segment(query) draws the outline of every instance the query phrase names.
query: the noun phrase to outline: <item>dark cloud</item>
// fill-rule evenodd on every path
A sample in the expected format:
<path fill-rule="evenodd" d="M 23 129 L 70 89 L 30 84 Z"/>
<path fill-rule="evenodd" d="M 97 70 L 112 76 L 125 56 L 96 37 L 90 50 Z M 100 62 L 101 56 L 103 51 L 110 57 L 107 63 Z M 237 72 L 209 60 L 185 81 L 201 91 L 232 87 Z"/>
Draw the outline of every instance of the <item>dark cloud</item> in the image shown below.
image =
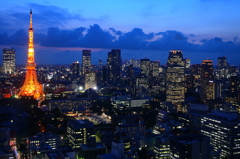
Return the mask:
<path fill-rule="evenodd" d="M 7 44 L 8 45 L 14 45 L 23 46 L 27 46 L 28 42 L 28 36 L 26 31 L 22 30 L 18 30 L 18 31 L 11 35 L 9 35 L 9 34 L 5 32 L 6 33 L 0 33 L 0 44 L 3 45 Z"/>
<path fill-rule="evenodd" d="M 240 47 L 237 43 L 236 45 L 233 41 L 226 41 L 226 42 L 221 39 L 222 38 L 216 37 L 215 38 L 207 40 L 207 39 L 202 40 L 202 45 L 200 45 L 199 50 L 204 51 L 212 51 L 217 52 L 215 51 L 222 52 L 227 52 L 236 51 L 240 51 Z"/>
<path fill-rule="evenodd" d="M 116 38 L 107 31 L 103 31 L 105 30 L 101 29 L 99 25 L 95 24 L 89 28 L 86 35 L 83 38 L 81 42 L 80 46 L 85 47 L 102 48 L 107 48 L 112 47 L 112 41 Z"/>
<path fill-rule="evenodd" d="M 118 31 L 113 28 L 109 28 L 109 30 L 113 32 L 114 34 L 119 36 L 123 34 L 121 31 Z"/>
<path fill-rule="evenodd" d="M 117 48 L 134 49 L 146 49 L 149 42 L 148 41 L 152 39 L 154 36 L 154 34 L 153 33 L 145 34 L 142 29 L 138 28 L 134 28 L 133 30 L 120 36 L 118 40 L 114 42 L 114 46 Z"/>
<path fill-rule="evenodd" d="M 49 28 L 48 31 L 47 35 L 45 36 L 42 34 L 38 35 L 41 36 L 35 41 L 41 44 L 43 46 L 61 47 L 76 47 L 80 46 L 80 43 L 83 37 L 83 30 L 84 32 L 85 28 L 81 27 L 74 30 L 62 30 L 57 27 L 51 27 L 53 28 Z"/>
<path fill-rule="evenodd" d="M 162 50 L 168 50 L 175 49 L 186 50 L 190 50 L 196 48 L 197 46 L 196 44 L 190 43 L 188 41 L 188 37 L 186 37 L 183 33 L 176 31 L 168 31 L 164 32 L 160 32 L 155 35 L 162 36 L 162 37 L 156 40 L 151 42 L 149 45 L 149 49 L 157 50 L 155 49 Z"/>
<path fill-rule="evenodd" d="M 9 44 L 13 45 L 26 46 L 28 43 L 28 36 L 27 32 L 23 30 L 20 30 L 18 31 L 9 37 Z"/>
<path fill-rule="evenodd" d="M 199 42 L 202 42 L 198 44 L 192 43 L 196 41 L 189 39 L 189 38 L 198 36 L 191 34 L 185 34 L 181 32 L 173 30 L 169 30 L 164 32 L 146 34 L 141 28 L 135 28 L 128 32 L 124 33 L 120 31 L 115 30 L 114 28 L 110 28 L 107 30 L 102 29 L 98 24 L 95 24 L 91 26 L 90 25 L 89 29 L 82 27 L 70 30 L 62 29 L 55 27 L 48 28 L 47 34 L 39 33 L 34 33 L 34 40 L 36 44 L 40 44 L 41 46 L 54 47 L 77 47 L 100 48 L 104 48 L 108 49 L 115 48 L 137 50 L 169 50 L 176 49 L 185 51 L 224 52 L 240 52 L 240 44 L 237 42 L 238 38 L 234 36 L 233 41 L 223 41 L 221 38 L 217 37 L 210 39 L 204 39 Z M 0 32 L 0 44 L 3 45 L 7 44 L 11 45 L 20 46 L 27 46 L 28 38 L 27 31 L 22 30 L 20 29 L 13 34 L 3 33 Z"/>

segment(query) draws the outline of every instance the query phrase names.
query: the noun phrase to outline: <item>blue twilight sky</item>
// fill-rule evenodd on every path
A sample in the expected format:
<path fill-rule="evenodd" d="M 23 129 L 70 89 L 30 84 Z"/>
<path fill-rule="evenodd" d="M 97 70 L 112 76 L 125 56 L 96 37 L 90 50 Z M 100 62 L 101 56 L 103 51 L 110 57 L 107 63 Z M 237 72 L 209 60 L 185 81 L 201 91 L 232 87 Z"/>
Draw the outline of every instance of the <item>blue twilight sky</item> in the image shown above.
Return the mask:
<path fill-rule="evenodd" d="M 238 38 L 240 35 L 240 16 L 239 12 L 240 0 L 164 0 L 94 0 L 30 0 L 10 0 L 8 1 L 0 0 L 0 44 L 1 48 L 8 47 L 16 48 L 17 63 L 21 64 L 27 62 L 27 33 L 29 25 L 29 11 L 31 7 L 33 11 L 33 24 L 35 39 L 35 50 L 36 62 L 40 64 L 69 64 L 75 61 L 81 61 L 81 49 L 92 49 L 93 63 L 97 63 L 97 59 L 100 58 L 106 63 L 107 52 L 114 48 L 120 48 L 122 51 L 122 56 L 123 60 L 132 58 L 136 59 L 147 58 L 160 61 L 162 65 L 166 63 L 169 50 L 175 49 L 182 50 L 185 58 L 190 58 L 192 63 L 198 63 L 207 58 L 213 59 L 215 65 L 219 56 L 226 56 L 231 64 L 240 64 L 240 41 Z"/>

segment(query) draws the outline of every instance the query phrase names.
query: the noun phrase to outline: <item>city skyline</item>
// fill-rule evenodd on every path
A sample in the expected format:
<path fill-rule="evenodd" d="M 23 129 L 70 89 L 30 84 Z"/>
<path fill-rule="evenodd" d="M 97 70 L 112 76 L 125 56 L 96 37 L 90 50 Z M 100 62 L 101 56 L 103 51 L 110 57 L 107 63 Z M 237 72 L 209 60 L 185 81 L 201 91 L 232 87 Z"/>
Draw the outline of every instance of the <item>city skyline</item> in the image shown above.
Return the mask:
<path fill-rule="evenodd" d="M 219 158 L 240 158 L 240 63 L 239 59 L 240 47 L 238 27 L 238 10 L 236 0 L 197 0 L 193 3 L 188 0 L 166 2 L 154 0 L 148 3 L 144 0 L 102 1 L 98 4 L 96 0 L 88 2 L 70 0 L 66 2 L 53 0 L 36 1 L 22 0 L 20 5 L 16 0 L 6 1 L 0 9 L 0 45 L 3 51 L 0 81 L 0 158 L 62 158 L 107 159 L 112 158 L 121 159 L 172 158 L 197 158 L 202 159 Z M 27 21 L 25 15 L 28 10 Z"/>
<path fill-rule="evenodd" d="M 96 1 L 90 2 L 84 2 L 84 6 L 80 5 L 81 1 L 73 5 L 73 1 L 69 3 L 59 2 L 51 1 L 37 2 L 24 0 L 21 4 L 14 3 L 14 1 L 8 2 L 4 2 L 0 11 L 2 24 L 0 26 L 0 45 L 4 48 L 11 47 L 16 49 L 16 60 L 17 64 L 25 64 L 24 60 L 27 53 L 27 17 L 29 8 L 32 8 L 34 13 L 34 21 L 36 48 L 36 62 L 40 64 L 52 64 L 53 59 L 58 59 L 54 64 L 69 64 L 75 61 L 81 61 L 81 51 L 85 49 L 92 49 L 93 64 L 100 58 L 106 63 L 107 53 L 110 49 L 118 48 L 122 50 L 122 59 L 139 59 L 146 58 L 161 61 L 161 64 L 166 64 L 168 52 L 174 49 L 183 51 L 183 58 L 191 58 L 191 63 L 201 63 L 201 61 L 208 58 L 212 59 L 215 65 L 217 62 L 217 57 L 226 56 L 230 64 L 239 64 L 238 57 L 240 50 L 238 35 L 239 35 L 237 17 L 235 5 L 239 1 L 235 1 L 228 2 L 223 0 L 219 1 L 205 0 L 188 3 L 185 1 L 179 2 L 175 1 L 169 2 L 164 2 L 152 1 L 152 3 L 141 1 L 136 5 L 135 1 L 116 2 L 119 9 L 114 9 L 114 4 L 108 1 L 104 2 L 100 5 Z"/>

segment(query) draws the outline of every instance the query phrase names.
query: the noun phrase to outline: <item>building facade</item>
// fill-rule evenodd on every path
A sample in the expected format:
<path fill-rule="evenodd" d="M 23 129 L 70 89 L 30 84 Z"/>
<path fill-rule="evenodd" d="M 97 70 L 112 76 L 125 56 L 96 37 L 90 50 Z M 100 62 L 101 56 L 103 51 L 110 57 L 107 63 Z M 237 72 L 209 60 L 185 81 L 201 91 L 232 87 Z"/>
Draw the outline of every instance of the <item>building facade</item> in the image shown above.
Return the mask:
<path fill-rule="evenodd" d="M 73 62 L 70 66 L 70 69 L 72 73 L 74 78 L 81 76 L 80 75 L 80 65 L 79 61 L 75 61 L 77 62 Z"/>
<path fill-rule="evenodd" d="M 141 75 L 148 77 L 149 77 L 150 73 L 150 64 L 151 64 L 149 59 L 141 59 L 140 62 L 140 71 Z"/>
<path fill-rule="evenodd" d="M 201 133 L 204 135 L 208 136 L 210 139 L 210 144 L 213 145 L 215 151 L 221 151 L 221 157 L 232 158 L 240 158 L 240 122 L 238 119 L 238 114 L 236 113 L 231 113 L 225 112 L 215 111 L 208 115 L 204 115 L 201 119 L 201 126 L 202 128 Z"/>
<path fill-rule="evenodd" d="M 91 50 L 82 50 L 82 74 L 85 75 L 85 73 L 88 73 L 92 71 L 91 58 Z"/>
<path fill-rule="evenodd" d="M 94 124 L 91 122 L 87 120 L 71 120 L 68 122 L 67 129 L 67 138 L 69 143 L 74 149 L 79 148 L 81 144 L 87 144 L 87 139 L 92 136 L 93 136 L 94 130 Z"/>
<path fill-rule="evenodd" d="M 189 135 L 185 136 L 175 136 L 170 138 L 170 158 L 173 159 L 185 158 L 192 159 L 209 159 L 210 157 L 210 142 L 208 137 L 203 135 Z"/>
<path fill-rule="evenodd" d="M 15 71 L 16 68 L 15 55 L 15 49 L 11 48 L 4 48 L 3 51 L 3 72 L 7 74 L 11 74 L 15 73 L 16 69 Z"/>
<path fill-rule="evenodd" d="M 204 60 L 202 61 L 201 74 L 201 97 L 204 103 L 205 102 L 208 100 L 215 99 L 215 86 L 214 75 L 213 64 L 212 60 L 208 59 L 209 60 Z"/>
<path fill-rule="evenodd" d="M 168 102 L 172 102 L 172 103 L 177 105 L 181 103 L 182 102 L 184 102 L 185 98 L 184 92 L 185 88 L 184 79 L 185 73 L 184 75 L 185 67 L 185 61 L 183 58 L 182 51 L 176 50 L 172 50 L 169 54 L 167 63 L 166 82 L 166 101 Z"/>
<path fill-rule="evenodd" d="M 108 56 L 107 63 L 109 75 L 107 76 L 109 76 L 108 81 L 109 79 L 108 83 L 111 84 L 118 84 L 120 82 L 121 74 L 122 61 L 121 56 L 121 50 L 119 49 L 112 49 L 111 52 L 108 52 Z"/>
<path fill-rule="evenodd" d="M 95 72 L 91 72 L 89 73 L 85 73 L 85 83 L 84 81 L 85 85 L 85 90 L 89 89 L 90 88 L 97 90 L 95 89 L 97 89 L 97 85 L 96 74 Z"/>

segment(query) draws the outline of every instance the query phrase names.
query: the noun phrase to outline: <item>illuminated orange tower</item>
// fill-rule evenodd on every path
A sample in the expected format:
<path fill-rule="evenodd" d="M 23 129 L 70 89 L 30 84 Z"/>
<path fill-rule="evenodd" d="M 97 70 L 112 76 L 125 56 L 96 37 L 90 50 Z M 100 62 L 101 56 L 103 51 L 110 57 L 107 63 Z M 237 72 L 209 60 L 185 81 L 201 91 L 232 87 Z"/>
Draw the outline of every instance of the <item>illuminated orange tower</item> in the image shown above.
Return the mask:
<path fill-rule="evenodd" d="M 32 96 L 35 100 L 36 98 L 39 102 L 43 100 L 44 100 L 44 96 L 45 96 L 42 90 L 42 85 L 38 83 L 37 79 L 36 70 L 36 66 L 34 56 L 34 47 L 33 36 L 32 17 L 32 9 L 30 12 L 30 21 L 29 34 L 28 53 L 28 58 L 26 66 L 26 76 L 25 81 L 18 95 L 19 98 L 25 96 Z"/>

